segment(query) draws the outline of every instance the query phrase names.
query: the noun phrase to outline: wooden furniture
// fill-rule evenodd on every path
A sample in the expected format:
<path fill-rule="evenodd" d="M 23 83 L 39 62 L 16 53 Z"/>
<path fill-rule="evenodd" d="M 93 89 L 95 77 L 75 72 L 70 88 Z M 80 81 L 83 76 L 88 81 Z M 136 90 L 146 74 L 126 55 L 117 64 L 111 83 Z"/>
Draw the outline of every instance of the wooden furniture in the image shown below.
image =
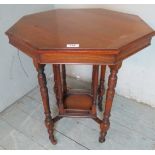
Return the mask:
<path fill-rule="evenodd" d="M 45 124 L 48 130 L 50 141 L 51 139 L 52 144 L 57 144 L 53 134 L 55 122 L 64 117 L 90 117 L 100 124 L 100 133 L 99 142 L 104 142 L 107 131 L 110 125 L 109 119 L 113 101 L 117 79 L 117 73 L 121 66 L 123 60 L 136 53 L 142 49 L 150 45 L 152 36 L 155 35 L 155 31 L 151 28 L 138 16 L 102 9 L 60 9 L 28 15 L 22 18 L 6 32 L 9 38 L 9 42 L 14 46 L 22 51 L 32 58 L 35 66 L 38 73 L 38 77 L 45 115 Z M 93 66 L 92 77 L 92 87 L 91 92 L 82 92 L 78 91 L 71 92 L 67 89 L 65 64 L 89 64 Z M 55 83 L 54 90 L 56 95 L 57 103 L 59 110 L 59 115 L 53 119 L 51 115 L 49 103 L 48 90 L 46 84 L 46 77 L 44 73 L 44 68 L 47 63 L 51 63 L 53 65 L 54 79 Z M 104 116 L 102 121 L 97 117 L 96 108 L 97 103 L 100 110 L 102 110 L 102 99 L 105 91 L 104 82 L 106 66 L 109 66 L 110 72 L 106 94 L 105 106 L 103 116 Z M 100 73 L 100 80 L 99 77 L 99 71 Z"/>

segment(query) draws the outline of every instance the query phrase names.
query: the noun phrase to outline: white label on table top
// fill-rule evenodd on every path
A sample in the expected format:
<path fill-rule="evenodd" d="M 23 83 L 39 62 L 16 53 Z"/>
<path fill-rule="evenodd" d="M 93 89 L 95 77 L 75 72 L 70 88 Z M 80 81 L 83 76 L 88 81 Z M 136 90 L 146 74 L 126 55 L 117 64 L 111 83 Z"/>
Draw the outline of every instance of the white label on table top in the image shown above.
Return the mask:
<path fill-rule="evenodd" d="M 67 44 L 67 48 L 68 47 L 76 48 L 79 47 L 79 44 Z"/>

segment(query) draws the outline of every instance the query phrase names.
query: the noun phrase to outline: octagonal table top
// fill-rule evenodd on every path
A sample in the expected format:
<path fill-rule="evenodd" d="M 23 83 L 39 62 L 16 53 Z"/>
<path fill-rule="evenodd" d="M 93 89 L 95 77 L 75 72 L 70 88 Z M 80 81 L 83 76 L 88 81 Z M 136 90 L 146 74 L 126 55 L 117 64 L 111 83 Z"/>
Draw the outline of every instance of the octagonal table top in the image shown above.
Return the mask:
<path fill-rule="evenodd" d="M 23 17 L 12 26 L 6 33 L 9 37 L 10 43 L 16 47 L 20 49 L 29 55 L 34 57 L 34 54 L 50 52 L 55 51 L 85 51 L 97 52 L 102 55 L 103 54 L 112 54 L 119 55 L 117 60 L 123 59 L 131 55 L 150 44 L 151 36 L 155 35 L 155 31 L 137 15 L 133 15 L 104 9 L 58 9 L 54 10 L 27 15 Z"/>

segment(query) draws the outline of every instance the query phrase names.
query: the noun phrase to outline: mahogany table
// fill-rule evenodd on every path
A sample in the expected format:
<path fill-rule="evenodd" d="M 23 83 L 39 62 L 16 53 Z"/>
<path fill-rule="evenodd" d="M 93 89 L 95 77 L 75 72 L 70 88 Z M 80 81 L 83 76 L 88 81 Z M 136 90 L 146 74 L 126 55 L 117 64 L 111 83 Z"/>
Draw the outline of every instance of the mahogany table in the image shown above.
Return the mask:
<path fill-rule="evenodd" d="M 99 141 L 101 142 L 105 141 L 105 137 L 110 124 L 109 119 L 112 106 L 117 78 L 117 73 L 121 66 L 123 60 L 136 53 L 150 44 L 152 38 L 155 34 L 155 31 L 150 27 L 138 16 L 129 14 L 123 13 L 102 9 L 60 9 L 28 15 L 22 18 L 6 32 L 9 38 L 9 42 L 14 46 L 19 49 L 32 58 L 38 74 L 38 78 L 43 104 L 45 116 L 45 124 L 48 130 L 49 138 L 53 144 L 57 144 L 53 134 L 54 130 L 54 123 L 64 117 L 88 117 L 93 119 L 100 124 L 100 132 Z M 92 85 L 91 92 L 83 91 L 70 91 L 67 89 L 65 64 L 88 64 L 93 66 L 92 77 Z M 44 73 L 44 68 L 47 63 L 51 63 L 53 66 L 55 84 L 54 89 L 56 96 L 59 113 L 58 117 L 52 118 L 51 116 L 47 86 L 46 85 L 46 77 Z M 106 94 L 106 98 L 103 116 L 103 120 L 98 118 L 96 112 L 96 104 L 98 103 L 99 110 L 102 110 L 102 98 L 104 94 L 104 81 L 106 66 L 109 66 L 110 72 Z M 99 78 L 99 70 L 100 72 L 100 81 Z"/>

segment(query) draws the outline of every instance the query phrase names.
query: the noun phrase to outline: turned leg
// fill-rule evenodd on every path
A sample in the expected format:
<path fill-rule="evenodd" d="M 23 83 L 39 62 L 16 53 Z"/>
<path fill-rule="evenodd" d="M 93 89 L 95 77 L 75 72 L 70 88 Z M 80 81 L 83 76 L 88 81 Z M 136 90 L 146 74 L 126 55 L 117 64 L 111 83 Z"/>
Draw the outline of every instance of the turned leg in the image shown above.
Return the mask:
<path fill-rule="evenodd" d="M 98 77 L 99 65 L 93 65 L 92 80 L 92 93 L 93 99 L 92 114 L 95 115 L 96 115 L 96 103 L 97 97 L 98 83 Z"/>
<path fill-rule="evenodd" d="M 109 66 L 110 68 L 110 74 L 108 82 L 108 87 L 106 95 L 106 99 L 105 108 L 103 120 L 101 124 L 100 123 L 100 128 L 101 130 L 99 140 L 100 142 L 104 142 L 105 141 L 105 137 L 107 133 L 108 128 L 109 130 L 110 122 L 109 120 L 112 104 L 115 92 L 115 89 L 117 81 L 117 75 L 118 71 L 121 66 L 121 63 L 120 63 L 115 65 L 111 65 Z"/>
<path fill-rule="evenodd" d="M 53 69 L 54 79 L 54 87 L 53 88 L 56 98 L 57 100 L 57 96 L 56 95 L 57 95 L 56 91 L 57 93 L 57 89 L 56 80 L 57 80 L 55 72 L 55 67 L 53 65 Z"/>
<path fill-rule="evenodd" d="M 54 64 L 53 67 L 54 76 L 55 86 L 54 87 L 56 96 L 57 104 L 59 108 L 59 113 L 62 114 L 64 113 L 63 98 L 63 94 L 62 90 L 63 92 L 61 78 L 60 65 L 58 64 Z"/>
<path fill-rule="evenodd" d="M 100 81 L 100 84 L 98 90 L 98 107 L 99 111 L 102 111 L 103 109 L 102 104 L 103 96 L 105 92 L 104 84 L 105 78 L 106 65 L 101 65 Z"/>
<path fill-rule="evenodd" d="M 66 69 L 65 64 L 62 64 L 62 75 L 63 89 L 63 95 L 65 96 L 67 93 L 67 89 L 66 76 Z"/>
<path fill-rule="evenodd" d="M 49 138 L 52 144 L 56 144 L 56 141 L 53 134 L 54 130 L 54 123 L 51 116 L 49 101 L 48 90 L 46 84 L 47 84 L 46 79 L 45 72 L 44 74 L 44 69 L 45 65 L 41 64 L 35 64 L 36 68 L 38 72 L 38 81 L 40 86 L 40 90 L 42 98 L 43 105 L 44 109 L 45 117 L 45 124 L 48 130 L 49 136 Z"/>

